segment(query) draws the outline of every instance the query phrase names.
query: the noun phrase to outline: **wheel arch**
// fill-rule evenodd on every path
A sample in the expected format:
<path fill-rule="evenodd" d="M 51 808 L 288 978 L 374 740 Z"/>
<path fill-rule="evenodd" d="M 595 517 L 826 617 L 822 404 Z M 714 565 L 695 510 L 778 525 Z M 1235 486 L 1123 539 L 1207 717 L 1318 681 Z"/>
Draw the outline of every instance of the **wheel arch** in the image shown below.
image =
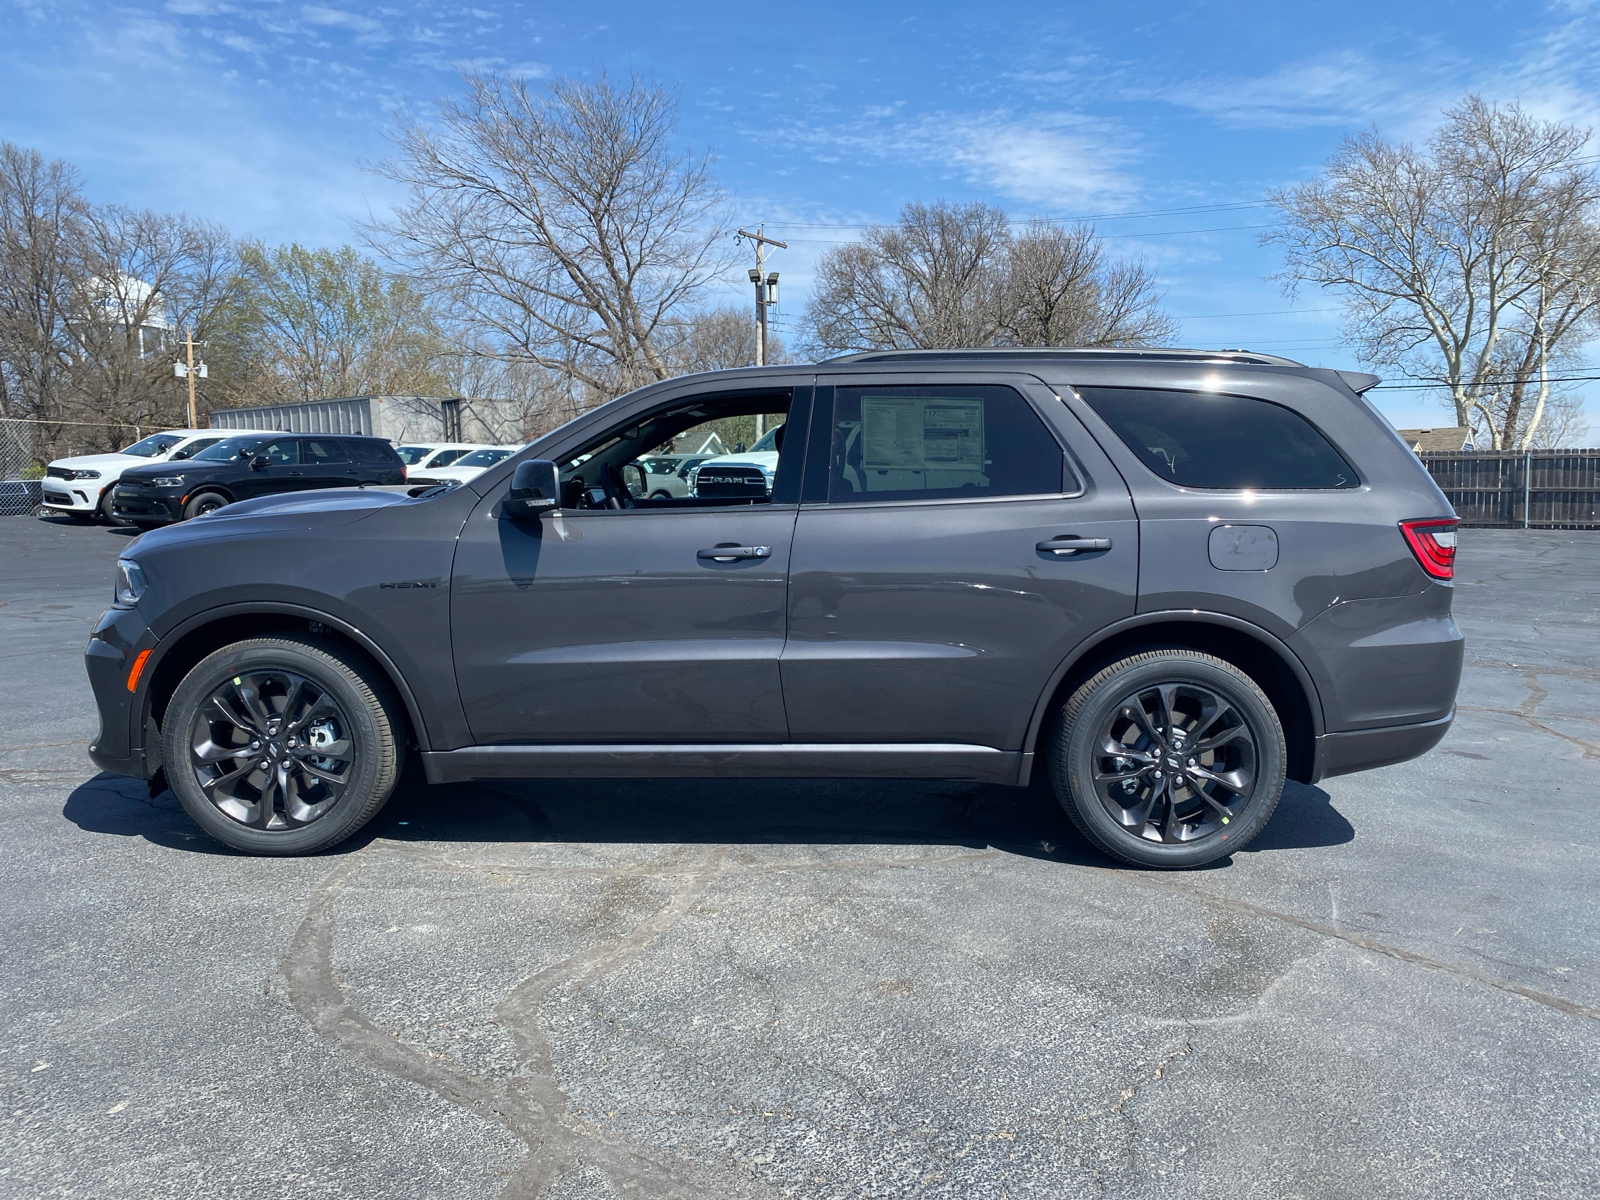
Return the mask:
<path fill-rule="evenodd" d="M 1081 682 L 1110 662 L 1131 653 L 1156 646 L 1178 646 L 1223 658 L 1250 676 L 1267 695 L 1283 724 L 1288 750 L 1288 778 L 1312 783 L 1317 770 L 1316 757 L 1317 740 L 1325 731 L 1322 704 L 1314 680 L 1293 650 L 1267 630 L 1227 614 L 1180 610 L 1139 614 L 1107 627 L 1074 648 L 1053 674 L 1027 728 L 1022 783 L 1027 783 L 1035 755 L 1045 752 L 1047 734 L 1057 713 Z"/>
<path fill-rule="evenodd" d="M 186 494 L 182 500 L 185 506 L 195 498 L 208 493 L 213 493 L 224 497 L 227 503 L 236 503 L 236 498 L 226 486 L 217 483 L 205 482 L 197 485 L 193 491 Z"/>
<path fill-rule="evenodd" d="M 404 706 L 409 735 L 423 750 L 430 749 L 427 728 L 414 693 L 395 663 L 376 642 L 350 623 L 309 606 L 281 603 L 229 605 L 195 614 L 173 629 L 155 646 L 149 684 L 139 719 L 141 726 L 160 725 L 171 696 L 190 669 L 210 653 L 236 641 L 279 633 L 315 633 L 347 645 L 357 660 L 364 660 L 390 683 Z M 145 738 L 147 752 L 152 748 Z"/>

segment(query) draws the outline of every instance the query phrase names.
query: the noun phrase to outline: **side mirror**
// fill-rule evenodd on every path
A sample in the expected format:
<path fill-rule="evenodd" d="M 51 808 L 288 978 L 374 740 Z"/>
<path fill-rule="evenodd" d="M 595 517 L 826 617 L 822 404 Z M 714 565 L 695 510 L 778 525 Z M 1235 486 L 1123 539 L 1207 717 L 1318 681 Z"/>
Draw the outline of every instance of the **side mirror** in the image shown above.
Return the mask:
<path fill-rule="evenodd" d="M 181 449 L 174 452 L 171 456 L 170 461 L 176 461 L 185 460 L 191 458 L 192 454 L 190 450 Z"/>
<path fill-rule="evenodd" d="M 502 508 L 503 515 L 510 519 L 532 519 L 560 507 L 558 476 L 555 464 L 548 460 L 525 460 L 517 465 Z"/>
<path fill-rule="evenodd" d="M 649 482 L 645 466 L 637 462 L 630 462 L 620 467 L 620 473 L 626 487 L 634 498 L 642 498 L 647 494 Z"/>
<path fill-rule="evenodd" d="M 270 459 L 265 455 L 258 455 L 251 459 L 249 465 L 252 470 L 262 470 L 266 468 L 270 465 Z"/>

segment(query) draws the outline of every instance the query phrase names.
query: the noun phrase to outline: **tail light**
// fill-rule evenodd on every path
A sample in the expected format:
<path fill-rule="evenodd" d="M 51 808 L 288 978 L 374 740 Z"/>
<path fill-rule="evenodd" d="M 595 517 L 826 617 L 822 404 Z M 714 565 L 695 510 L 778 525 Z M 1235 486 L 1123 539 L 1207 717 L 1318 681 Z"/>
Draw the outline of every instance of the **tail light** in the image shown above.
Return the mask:
<path fill-rule="evenodd" d="M 400 469 L 402 477 L 402 483 L 406 482 L 408 478 L 408 469 L 403 463 Z"/>
<path fill-rule="evenodd" d="M 1457 539 L 1458 518 L 1432 518 L 1401 521 L 1398 526 L 1425 573 L 1434 579 L 1447 580 L 1453 579 Z"/>

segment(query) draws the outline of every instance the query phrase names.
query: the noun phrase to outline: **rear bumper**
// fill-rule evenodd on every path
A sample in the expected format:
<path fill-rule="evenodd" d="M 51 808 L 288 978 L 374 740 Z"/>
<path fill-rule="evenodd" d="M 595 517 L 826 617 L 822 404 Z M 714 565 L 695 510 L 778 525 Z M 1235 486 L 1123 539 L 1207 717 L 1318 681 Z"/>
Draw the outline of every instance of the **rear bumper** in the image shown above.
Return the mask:
<path fill-rule="evenodd" d="M 1325 734 L 1316 739 L 1314 767 L 1311 782 L 1334 776 L 1391 765 L 1417 758 L 1435 747 L 1447 733 L 1454 717 L 1454 709 L 1446 716 L 1427 722 Z"/>

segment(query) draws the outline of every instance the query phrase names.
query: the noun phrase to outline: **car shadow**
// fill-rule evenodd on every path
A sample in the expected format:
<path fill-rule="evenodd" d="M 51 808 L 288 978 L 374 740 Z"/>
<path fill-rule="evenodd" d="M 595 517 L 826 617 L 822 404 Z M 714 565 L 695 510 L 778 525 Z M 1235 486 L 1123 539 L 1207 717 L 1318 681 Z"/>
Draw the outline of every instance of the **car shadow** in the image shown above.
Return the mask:
<path fill-rule="evenodd" d="M 1043 779 L 1026 788 L 928 781 L 823 779 L 719 779 L 503 781 L 427 786 L 414 766 L 407 771 L 388 806 L 358 834 L 327 853 L 348 853 L 379 839 L 403 842 L 905 845 L 991 848 L 1023 857 L 1115 869 L 1133 869 L 1099 853 L 1075 831 Z M 233 854 L 194 827 L 170 790 L 151 798 L 143 782 L 103 773 L 71 792 L 62 814 L 87 833 L 140 837 L 166 847 L 199 853 Z M 1340 845 L 1353 839 L 1354 830 L 1321 788 L 1289 783 L 1272 821 L 1245 853 Z M 1224 869 L 1234 861 L 1230 855 L 1207 869 Z"/>

